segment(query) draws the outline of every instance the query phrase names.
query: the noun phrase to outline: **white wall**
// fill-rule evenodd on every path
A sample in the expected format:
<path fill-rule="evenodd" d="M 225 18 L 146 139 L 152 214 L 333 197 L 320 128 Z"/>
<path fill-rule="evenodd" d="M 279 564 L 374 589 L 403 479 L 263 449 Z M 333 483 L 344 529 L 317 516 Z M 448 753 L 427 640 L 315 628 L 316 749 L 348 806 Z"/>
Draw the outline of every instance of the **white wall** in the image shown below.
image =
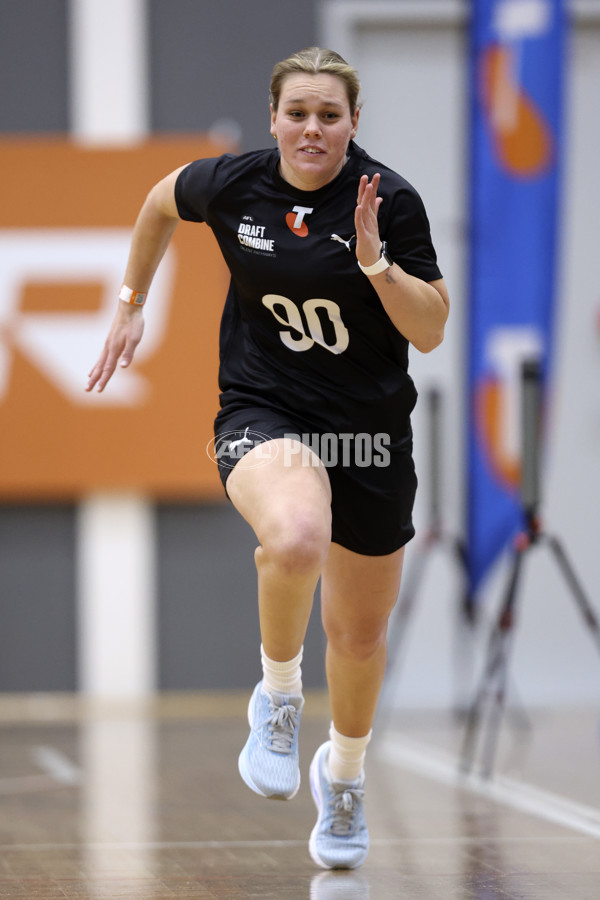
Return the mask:
<path fill-rule="evenodd" d="M 452 311 L 444 345 L 429 356 L 411 355 L 412 373 L 422 396 L 430 385 L 442 385 L 445 393 L 443 436 L 443 520 L 448 532 L 460 535 L 463 517 L 463 394 L 465 330 L 465 152 L 467 147 L 466 94 L 466 4 L 452 0 L 331 1 L 322 5 L 321 42 L 338 50 L 360 71 L 365 101 L 357 141 L 374 156 L 398 169 L 423 195 L 441 267 L 451 291 Z M 567 149 L 564 219 L 564 276 L 560 293 L 555 400 L 544 489 L 546 529 L 562 539 L 600 614 L 600 559 L 598 535 L 600 520 L 600 294 L 586 264 L 598 253 L 600 190 L 597 168 L 600 122 L 597 110 L 600 67 L 600 3 L 575 4 L 566 125 Z M 532 704 L 597 702 L 600 697 L 600 658 L 547 549 L 539 548 L 529 556 L 520 597 L 523 612 L 517 628 L 511 676 L 521 701 Z M 460 590 L 460 571 L 448 552 L 432 552 L 414 615 L 396 667 L 394 697 L 401 706 L 446 706 L 455 699 L 456 682 L 454 621 Z M 417 529 L 426 527 L 428 493 L 425 403 L 414 414 L 415 452 L 421 487 L 415 511 Z M 491 616 L 504 590 L 507 569 L 502 562 L 483 591 L 486 618 Z M 416 551 L 413 544 L 407 554 L 407 570 Z"/>

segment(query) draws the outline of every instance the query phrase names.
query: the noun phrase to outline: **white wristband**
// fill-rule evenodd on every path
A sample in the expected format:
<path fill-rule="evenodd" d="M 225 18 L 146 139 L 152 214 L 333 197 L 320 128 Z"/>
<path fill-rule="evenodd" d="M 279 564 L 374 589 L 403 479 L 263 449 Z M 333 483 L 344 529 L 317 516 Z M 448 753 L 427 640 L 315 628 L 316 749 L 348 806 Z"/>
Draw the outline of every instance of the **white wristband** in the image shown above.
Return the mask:
<path fill-rule="evenodd" d="M 387 253 L 387 247 L 385 242 L 382 242 L 381 257 L 377 262 L 369 266 L 364 266 L 357 260 L 358 265 L 363 273 L 369 276 L 378 274 L 391 267 L 393 263 Z"/>
<path fill-rule="evenodd" d="M 135 291 L 123 284 L 118 295 L 120 300 L 132 305 L 143 306 L 147 297 L 147 292 L 141 292 Z"/>

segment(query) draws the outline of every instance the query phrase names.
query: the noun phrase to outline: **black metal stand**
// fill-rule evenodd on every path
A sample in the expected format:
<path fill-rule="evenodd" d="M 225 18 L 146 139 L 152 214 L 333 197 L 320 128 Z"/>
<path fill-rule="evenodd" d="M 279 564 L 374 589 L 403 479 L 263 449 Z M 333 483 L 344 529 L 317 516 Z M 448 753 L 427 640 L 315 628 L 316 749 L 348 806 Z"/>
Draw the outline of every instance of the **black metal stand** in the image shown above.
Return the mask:
<path fill-rule="evenodd" d="M 540 367 L 536 359 L 524 363 L 522 373 L 523 427 L 521 493 L 525 525 L 514 541 L 513 558 L 505 595 L 495 624 L 490 635 L 483 675 L 474 700 L 468 712 L 460 765 L 464 772 L 471 772 L 475 763 L 479 733 L 486 726 L 482 739 L 481 774 L 485 779 L 491 777 L 496 753 L 499 730 L 505 702 L 508 665 L 514 632 L 517 595 L 526 555 L 536 544 L 547 543 L 554 558 L 600 652 L 600 625 L 591 604 L 559 539 L 544 532 L 538 513 L 540 501 L 539 456 L 541 398 Z"/>
<path fill-rule="evenodd" d="M 433 388 L 428 393 L 429 480 L 430 489 L 429 496 L 428 525 L 420 541 L 415 547 L 411 563 L 404 577 L 397 605 L 391 617 L 388 632 L 388 662 L 378 710 L 378 719 L 393 706 L 394 684 L 391 677 L 397 674 L 398 665 L 409 622 L 414 612 L 418 593 L 434 550 L 438 548 L 447 550 L 463 575 L 464 590 L 459 604 L 457 620 L 457 642 L 456 663 L 464 669 L 470 654 L 465 650 L 466 634 L 471 632 L 475 624 L 475 607 L 470 589 L 467 565 L 466 547 L 462 540 L 447 533 L 443 528 L 441 512 L 441 436 L 440 432 L 442 397 L 440 390 Z"/>

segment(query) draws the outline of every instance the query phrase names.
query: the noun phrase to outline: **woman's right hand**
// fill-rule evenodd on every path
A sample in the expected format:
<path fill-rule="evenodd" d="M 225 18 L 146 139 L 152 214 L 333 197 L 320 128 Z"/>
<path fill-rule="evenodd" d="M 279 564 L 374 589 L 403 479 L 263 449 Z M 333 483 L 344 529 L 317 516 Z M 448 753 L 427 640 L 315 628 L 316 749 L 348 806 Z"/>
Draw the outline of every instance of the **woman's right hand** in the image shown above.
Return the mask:
<path fill-rule="evenodd" d="M 182 166 L 169 174 L 151 189 L 136 220 L 126 269 L 124 275 L 125 284 L 135 284 L 145 292 L 149 290 L 153 277 L 179 221 L 179 217 L 175 197 L 175 184 L 180 173 L 186 166 Z M 119 300 L 117 311 L 100 357 L 89 373 L 86 391 L 91 391 L 96 387 L 99 392 L 103 391 L 119 363 L 121 367 L 128 367 L 133 359 L 135 351 L 142 337 L 144 326 L 142 307 Z"/>
<path fill-rule="evenodd" d="M 121 367 L 126 368 L 132 362 L 135 351 L 142 337 L 144 326 L 144 321 L 141 307 L 118 300 L 119 306 L 103 348 L 98 360 L 89 373 L 88 381 L 85 390 L 89 392 L 97 386 L 97 390 L 101 393 L 113 374 L 119 362 Z"/>

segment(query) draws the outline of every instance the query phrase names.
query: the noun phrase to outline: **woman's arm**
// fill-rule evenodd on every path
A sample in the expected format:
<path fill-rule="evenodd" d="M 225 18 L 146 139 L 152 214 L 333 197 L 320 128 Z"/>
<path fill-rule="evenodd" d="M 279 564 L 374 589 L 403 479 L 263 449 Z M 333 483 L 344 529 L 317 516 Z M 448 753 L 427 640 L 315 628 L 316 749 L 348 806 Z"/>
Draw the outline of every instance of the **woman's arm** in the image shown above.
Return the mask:
<path fill-rule="evenodd" d="M 368 276 L 393 324 L 420 352 L 429 352 L 441 343 L 449 310 L 449 297 L 445 283 L 442 278 L 429 283 L 407 273 L 395 263 L 383 272 Z M 380 258 L 382 244 L 379 234 L 377 213 L 382 200 L 377 194 L 380 176 L 376 173 L 369 184 L 368 176 L 363 175 L 360 181 L 355 218 L 357 240 L 356 251 L 357 258 L 363 266 L 373 265 Z"/>
<path fill-rule="evenodd" d="M 124 284 L 136 292 L 147 292 L 179 220 L 174 194 L 175 182 L 184 166 L 174 171 L 152 188 L 145 201 L 135 223 L 125 275 Z M 89 392 L 95 387 L 101 392 L 113 374 L 120 359 L 120 367 L 127 367 L 132 361 L 136 348 L 142 337 L 144 327 L 143 308 L 118 299 L 117 311 L 98 361 L 90 371 L 86 388 Z"/>

